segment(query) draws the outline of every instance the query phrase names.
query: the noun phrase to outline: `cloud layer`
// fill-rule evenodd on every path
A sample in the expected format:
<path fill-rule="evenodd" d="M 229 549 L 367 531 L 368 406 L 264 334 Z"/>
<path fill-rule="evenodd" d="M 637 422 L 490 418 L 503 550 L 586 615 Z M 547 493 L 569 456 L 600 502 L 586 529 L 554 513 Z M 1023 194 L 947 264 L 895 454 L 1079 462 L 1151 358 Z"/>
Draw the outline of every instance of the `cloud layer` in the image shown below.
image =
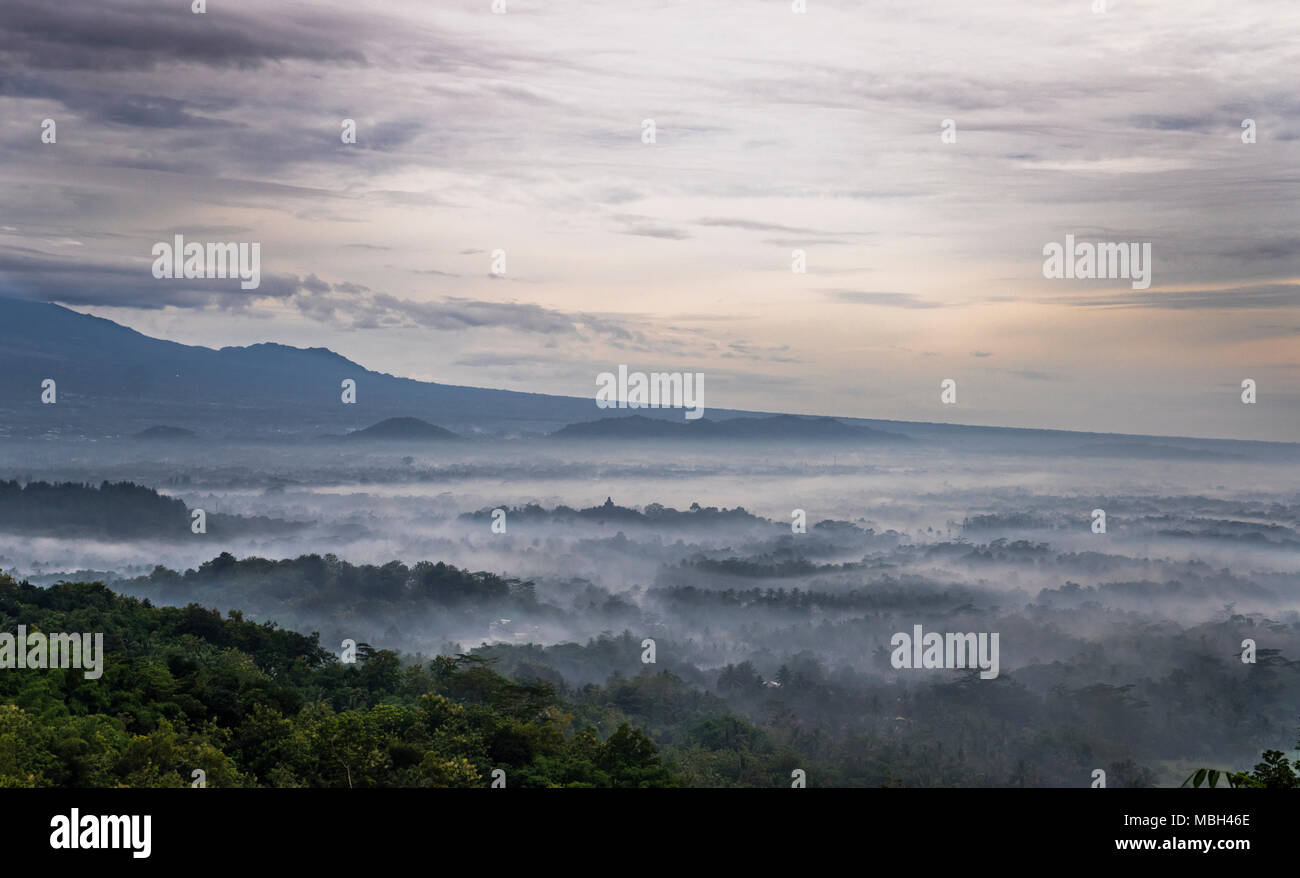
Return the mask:
<path fill-rule="evenodd" d="M 0 228 L 0 293 L 64 302 L 193 344 L 245 343 L 268 339 L 326 344 L 384 371 L 461 383 L 580 394 L 612 363 L 710 371 L 710 391 L 745 409 L 1285 439 L 1300 421 L 1300 356 L 1296 356 L 1300 105 L 1292 85 L 1300 12 L 1287 2 L 1111 4 L 1099 15 L 1088 4 L 812 3 L 802 16 L 783 3 L 510 4 L 502 16 L 481 2 L 367 4 L 224 0 L 196 16 L 185 3 L 9 0 L 0 27 L 0 182 L 7 196 Z M 149 273 L 151 245 L 179 233 L 192 240 L 261 242 L 262 286 L 252 292 L 223 281 L 157 282 Z M 1152 243 L 1155 279 L 1145 292 L 1121 282 L 1045 280 L 1042 247 L 1070 233 L 1080 240 Z M 1268 389 L 1253 420 L 1223 409 L 1216 392 L 1247 376 Z M 951 377 L 970 390 L 956 409 L 938 407 L 938 381 Z M 56 143 L 42 142 L 43 120 L 57 124 Z"/>

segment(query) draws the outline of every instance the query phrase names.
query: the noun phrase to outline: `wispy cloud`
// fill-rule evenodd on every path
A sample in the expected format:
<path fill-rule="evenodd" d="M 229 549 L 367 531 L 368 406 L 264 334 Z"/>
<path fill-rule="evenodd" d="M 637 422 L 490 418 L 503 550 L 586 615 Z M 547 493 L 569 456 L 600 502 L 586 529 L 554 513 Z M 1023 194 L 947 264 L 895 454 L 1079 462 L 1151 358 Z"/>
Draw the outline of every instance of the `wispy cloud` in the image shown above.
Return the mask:
<path fill-rule="evenodd" d="M 920 309 L 941 308 L 942 304 L 926 300 L 912 294 L 892 292 L 862 291 L 842 289 L 827 289 L 821 291 L 828 300 L 844 304 L 875 306 L 897 308 Z"/>
<path fill-rule="evenodd" d="M 1149 308 L 1175 310 L 1231 310 L 1254 309 L 1287 309 L 1300 308 L 1300 284 L 1264 284 L 1264 285 L 1189 291 L 1138 291 L 1096 296 L 1072 296 L 1055 299 L 1057 303 L 1084 308 Z"/>

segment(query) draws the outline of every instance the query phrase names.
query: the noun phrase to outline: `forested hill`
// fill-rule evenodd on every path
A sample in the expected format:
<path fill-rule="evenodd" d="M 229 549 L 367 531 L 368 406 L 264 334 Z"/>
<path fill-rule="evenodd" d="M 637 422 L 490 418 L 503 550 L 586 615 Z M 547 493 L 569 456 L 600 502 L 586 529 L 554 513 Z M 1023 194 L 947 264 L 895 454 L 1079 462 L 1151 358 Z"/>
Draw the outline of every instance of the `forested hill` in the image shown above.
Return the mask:
<path fill-rule="evenodd" d="M 1116 746 L 1099 736 L 1080 742 L 1088 715 L 1053 713 L 1015 686 L 999 689 L 999 700 L 1012 700 L 1028 719 L 1000 726 L 987 713 L 989 696 L 957 681 L 938 692 L 889 697 L 887 719 L 900 709 L 922 717 L 956 712 L 972 727 L 996 727 L 998 734 L 946 748 L 943 742 L 852 731 L 844 717 L 885 710 L 886 689 L 860 699 L 798 662 L 776 674 L 782 688 L 773 691 L 747 662 L 717 672 L 713 693 L 700 689 L 706 675 L 689 667 L 611 674 L 604 685 L 569 686 L 564 677 L 589 662 L 607 666 L 611 656 L 636 654 L 642 640 L 629 634 L 551 647 L 494 645 L 459 655 L 413 660 L 360 643 L 350 664 L 323 648 L 319 637 L 252 622 L 235 610 L 226 617 L 200 606 L 162 607 L 85 582 L 40 588 L 0 574 L 0 633 L 102 633 L 105 659 L 97 679 L 80 669 L 6 668 L 0 674 L 0 787 L 188 786 L 199 769 L 213 787 L 486 787 L 500 768 L 509 787 L 783 787 L 798 768 L 819 786 L 892 786 L 929 768 L 931 781 L 951 778 L 966 785 L 1022 785 L 1001 757 L 1031 736 L 1045 752 L 1082 746 L 1087 763 Z M 1231 774 L 1236 786 L 1296 787 L 1300 782 L 1279 751 L 1267 751 L 1253 774 Z M 1102 763 L 1119 786 L 1150 786 L 1149 770 L 1114 756 Z M 1101 699 L 1129 689 L 1093 685 L 1088 691 L 1093 717 Z M 808 722 L 839 722 L 847 731 L 802 733 Z"/>
<path fill-rule="evenodd" d="M 180 536 L 190 532 L 190 513 L 183 501 L 158 494 L 155 490 L 130 483 L 103 483 L 98 487 L 76 483 L 31 482 L 25 485 L 12 481 L 0 481 L 0 530 L 49 534 L 93 533 L 108 536 L 145 535 L 155 537 Z"/>
<path fill-rule="evenodd" d="M 120 538 L 171 539 L 190 537 L 193 518 L 190 509 L 179 499 L 159 494 L 156 490 L 129 482 L 111 483 L 106 481 L 97 486 L 71 482 L 63 483 L 30 482 L 25 484 L 10 480 L 0 482 L 0 531 L 38 534 L 44 536 L 74 536 Z M 206 532 L 224 536 L 246 533 L 281 533 L 298 529 L 303 524 L 260 517 L 245 517 L 212 512 L 205 515 Z"/>
<path fill-rule="evenodd" d="M 503 769 L 510 787 L 567 786 L 625 787 L 678 785 L 677 777 L 643 733 L 624 722 L 607 729 L 577 722 L 574 706 L 559 698 L 552 686 L 511 683 L 476 657 L 439 657 L 428 663 L 405 665 L 394 652 L 359 645 L 355 663 L 344 663 L 321 647 L 318 638 L 247 621 L 236 611 L 226 618 L 196 605 L 172 609 L 116 594 L 99 584 L 62 584 L 43 590 L 0 574 L 0 631 L 103 632 L 106 659 L 102 677 L 88 680 L 79 669 L 7 669 L 0 673 L 0 787 L 190 786 L 196 768 L 204 771 L 208 786 L 413 787 L 488 787 L 494 769 Z"/>

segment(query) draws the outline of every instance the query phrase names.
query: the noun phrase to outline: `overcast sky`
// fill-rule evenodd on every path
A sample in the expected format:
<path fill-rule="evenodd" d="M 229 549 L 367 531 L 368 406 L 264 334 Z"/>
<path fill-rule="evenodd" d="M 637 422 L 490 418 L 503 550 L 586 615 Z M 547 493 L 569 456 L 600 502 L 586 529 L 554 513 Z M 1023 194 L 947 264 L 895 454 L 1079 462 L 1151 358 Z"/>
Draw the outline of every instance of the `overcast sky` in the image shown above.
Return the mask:
<path fill-rule="evenodd" d="M 200 16 L 184 1 L 2 0 L 0 33 L 0 293 L 58 302 L 168 339 L 216 347 L 265 341 L 331 348 L 373 369 L 440 382 L 594 396 L 596 374 L 616 368 L 704 372 L 708 407 L 1087 430 L 1300 440 L 1300 6 L 1292 0 L 1108 2 L 1100 15 L 1091 0 L 807 2 L 807 14 L 793 14 L 789 0 L 581 0 L 473 2 L 210 0 Z M 154 279 L 150 248 L 178 233 L 193 241 L 260 242 L 262 286 Z M 1043 246 L 1070 233 L 1080 240 L 1152 244 L 1153 281 L 1045 279 Z M 939 382 L 957 380 L 957 405 L 941 405 Z M 1257 404 L 1240 402 L 1242 379 L 1258 382 Z M 506 251 L 506 275 L 492 277 L 491 251 Z M 340 142 L 345 118 L 356 120 L 357 143 Z M 791 272 L 794 249 L 806 250 L 807 273 Z M 57 122 L 56 143 L 40 140 L 45 118 Z M 1242 143 L 1242 120 L 1255 120 L 1256 143 Z M 643 143 L 644 119 L 655 120 L 655 143 Z M 942 140 L 943 119 L 955 122 L 956 142 Z"/>

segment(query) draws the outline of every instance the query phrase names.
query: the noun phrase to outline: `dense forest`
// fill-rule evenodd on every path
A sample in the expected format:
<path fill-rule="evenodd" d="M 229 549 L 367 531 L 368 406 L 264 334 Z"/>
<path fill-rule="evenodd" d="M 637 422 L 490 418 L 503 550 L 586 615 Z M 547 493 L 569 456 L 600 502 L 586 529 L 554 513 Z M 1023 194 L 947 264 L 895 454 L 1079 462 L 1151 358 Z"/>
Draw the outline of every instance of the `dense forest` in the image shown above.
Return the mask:
<path fill-rule="evenodd" d="M 294 559 L 274 560 L 257 557 L 238 559 L 226 551 L 197 567 L 181 573 L 158 565 L 150 575 L 129 582 L 169 601 L 182 597 L 211 596 L 204 592 L 214 588 L 238 594 L 253 593 L 287 601 L 297 600 L 325 607 L 367 601 L 417 605 L 430 604 L 445 608 L 468 603 L 481 603 L 512 599 L 520 606 L 536 605 L 530 583 L 500 577 L 488 572 L 470 572 L 439 562 L 422 561 L 410 566 L 396 561 L 381 565 L 355 565 L 331 555 L 305 555 Z"/>
<path fill-rule="evenodd" d="M 200 768 L 211 786 L 486 786 L 499 768 L 512 786 L 788 786 L 794 769 L 805 769 L 811 786 L 977 786 L 1084 785 L 1092 767 L 1105 767 L 1111 787 L 1151 786 L 1156 777 L 1124 739 L 1150 736 L 1158 730 L 1132 685 L 1095 685 L 1042 697 L 1012 678 L 981 686 L 960 676 L 938 686 L 897 687 L 831 672 L 810 655 L 795 655 L 768 681 L 748 661 L 709 670 L 670 657 L 656 665 L 640 665 L 641 639 L 627 632 L 552 646 L 500 643 L 430 659 L 359 644 L 355 663 L 346 663 L 310 636 L 191 604 L 179 608 L 113 592 L 102 584 L 63 583 L 44 589 L 0 575 L 0 631 L 104 632 L 108 666 L 100 680 L 87 680 L 76 670 L 10 670 L 0 676 L 0 786 L 185 786 Z M 351 589 L 411 592 L 446 607 L 536 599 L 518 583 L 441 564 L 361 566 L 314 556 L 279 562 L 221 556 L 184 575 L 159 569 L 152 584 L 172 589 L 218 579 L 244 588 L 301 587 L 307 582 L 340 598 Z M 1286 786 L 1289 770 L 1281 752 L 1269 751 L 1254 774 L 1221 772 L 1239 786 Z M 801 601 L 800 595 L 769 591 L 746 596 L 757 602 Z M 1277 697 L 1281 677 L 1257 697 Z M 1196 711 L 1188 711 L 1180 725 L 1196 729 Z"/>
<path fill-rule="evenodd" d="M 562 699 L 551 685 L 510 682 L 477 656 L 438 657 L 429 662 L 404 663 L 396 653 L 360 644 L 355 663 L 345 663 L 321 647 L 318 638 L 247 621 L 236 611 L 226 618 L 196 605 L 176 609 L 113 593 L 101 584 L 60 584 L 44 590 L 0 575 L 0 630 L 104 632 L 108 667 L 100 680 L 88 680 L 76 669 L 12 670 L 0 675 L 0 787 L 185 786 L 200 768 L 209 786 L 348 786 L 483 787 L 500 768 L 509 786 L 643 787 L 680 785 L 691 779 L 665 762 L 655 743 L 625 720 L 614 692 L 585 691 L 580 704 Z M 696 733 L 703 746 L 722 747 L 728 737 L 761 738 L 754 728 L 737 720 L 729 724 L 701 723 Z M 633 685 L 652 691 L 662 683 L 649 676 Z M 750 770 L 755 782 L 775 779 Z"/>
<path fill-rule="evenodd" d="M 0 528 L 45 533 L 78 532 L 98 533 L 107 536 L 147 535 L 160 538 L 190 534 L 191 520 L 189 511 L 181 500 L 160 495 L 155 490 L 130 483 L 103 483 L 98 487 L 69 482 L 61 483 L 2 481 L 0 485 Z"/>
<path fill-rule="evenodd" d="M 23 484 L 14 480 L 0 481 L 0 531 L 51 536 L 74 536 L 122 539 L 133 538 L 166 540 L 191 537 L 192 513 L 183 501 L 159 493 L 154 489 L 127 482 L 112 483 L 105 481 L 98 486 L 73 482 L 53 483 L 34 481 Z M 256 517 L 251 518 L 205 511 L 207 533 L 226 536 L 242 533 L 287 533 L 302 527 L 299 523 Z"/>
<path fill-rule="evenodd" d="M 535 503 L 505 508 L 508 522 L 542 522 L 568 524 L 580 519 L 600 524 L 609 523 L 624 526 L 705 526 L 721 523 L 772 524 L 740 507 L 732 509 L 702 506 L 694 502 L 686 512 L 657 503 L 649 503 L 644 510 L 617 505 L 608 497 L 602 505 L 578 509 L 563 505 L 548 510 Z M 470 521 L 487 522 L 492 520 L 492 508 L 486 508 L 470 513 L 463 513 L 459 518 Z"/>

